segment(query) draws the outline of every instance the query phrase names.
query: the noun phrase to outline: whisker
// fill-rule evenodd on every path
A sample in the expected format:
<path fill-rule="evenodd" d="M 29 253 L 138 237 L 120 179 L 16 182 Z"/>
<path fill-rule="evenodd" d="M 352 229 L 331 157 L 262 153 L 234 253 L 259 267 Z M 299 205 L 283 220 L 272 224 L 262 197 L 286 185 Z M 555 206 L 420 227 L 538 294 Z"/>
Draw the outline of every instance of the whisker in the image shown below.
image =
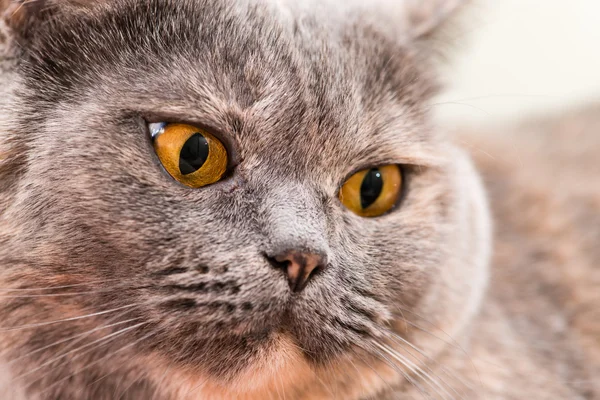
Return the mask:
<path fill-rule="evenodd" d="M 478 377 L 479 382 L 481 383 L 481 379 L 478 371 L 471 357 L 463 347 L 453 338 L 446 332 L 424 317 L 417 313 L 406 308 L 403 308 L 397 305 L 394 306 L 399 310 L 402 310 L 415 316 L 419 318 L 444 334 L 450 341 L 445 340 L 434 333 L 420 326 L 419 325 L 404 318 L 403 321 L 407 324 L 423 332 L 428 334 L 444 343 L 461 352 L 468 358 L 471 365 Z"/>
<path fill-rule="evenodd" d="M 325 384 L 325 382 L 317 375 L 319 374 L 314 374 L 315 377 L 319 382 L 323 388 L 333 396 L 332 398 L 336 398 L 335 395 L 329 386 Z"/>
<path fill-rule="evenodd" d="M 52 347 L 71 340 L 78 338 L 82 339 L 82 337 L 85 337 L 94 332 L 130 322 L 135 320 L 139 320 L 141 318 L 139 317 L 125 320 L 95 328 L 85 332 L 77 334 L 42 347 L 32 351 L 28 353 L 18 357 L 11 361 L 7 362 L 7 365 L 11 365 L 16 362 L 30 356 Z M 76 341 L 70 345 L 78 342 Z M 124 314 L 119 314 L 120 316 Z"/>
<path fill-rule="evenodd" d="M 160 385 L 162 384 L 169 371 L 171 367 L 170 365 L 166 367 L 164 372 L 158 382 L 156 383 L 155 388 L 155 389 L 151 398 L 151 400 L 154 400 L 158 393 Z"/>
<path fill-rule="evenodd" d="M 26 5 L 33 2 L 38 1 L 36 0 L 25 0 L 16 7 L 13 11 L 10 17 L 10 18 L 14 18 L 15 15 Z M 10 7 L 9 10 L 10 12 Z"/>
<path fill-rule="evenodd" d="M 129 308 L 136 306 L 136 304 L 128 304 L 130 305 L 123 306 L 108 310 L 93 313 L 82 316 L 72 317 L 53 321 L 31 324 L 27 324 L 14 327 L 4 328 L 0 328 L 0 332 L 14 331 L 27 329 L 50 325 L 58 323 L 78 320 L 106 314 L 124 309 Z"/>
<path fill-rule="evenodd" d="M 116 396 L 116 400 L 121 400 L 123 397 L 132 386 L 142 378 L 143 374 L 138 377 L 138 378 L 131 381 L 125 388 L 117 398 Z"/>
<path fill-rule="evenodd" d="M 121 281 L 121 279 L 114 278 L 116 279 L 110 279 L 99 281 L 91 281 L 84 283 L 75 284 L 59 286 L 53 286 L 37 288 L 0 288 L 0 292 L 21 292 L 34 291 L 53 290 L 62 289 L 92 285 L 110 282 L 117 281 Z"/>
<path fill-rule="evenodd" d="M 445 367 L 430 356 L 422 350 L 417 347 L 410 342 L 394 332 L 386 332 L 391 335 L 390 339 L 401 345 L 404 343 L 430 361 L 434 363 L 449 377 L 456 380 L 464 386 L 473 392 L 475 392 L 472 386 L 467 383 L 458 376 L 458 374 L 453 374 L 449 371 Z M 459 396 L 463 399 L 463 394 L 457 392 L 455 388 L 448 384 L 440 376 L 440 380 L 449 387 Z M 417 358 L 410 350 L 406 350 L 416 359 Z M 425 367 L 433 373 L 433 371 L 424 363 L 423 363 Z"/>
<path fill-rule="evenodd" d="M 489 116 L 490 112 L 482 108 L 473 105 L 468 103 L 458 102 L 447 101 L 445 102 L 435 103 L 429 105 L 429 108 L 437 107 L 447 105 L 455 105 L 467 107 L 481 112 Z"/>
<path fill-rule="evenodd" d="M 447 399 L 437 390 L 439 389 L 451 398 L 452 398 L 446 390 L 429 374 L 425 372 L 418 366 L 398 352 L 388 346 L 385 346 L 379 343 L 375 343 L 378 347 L 384 351 L 392 357 L 400 362 L 408 368 L 417 376 L 421 378 L 424 382 L 428 383 L 440 398 Z"/>
<path fill-rule="evenodd" d="M 150 332 L 149 334 L 142 337 L 129 344 L 124 346 L 117 350 L 101 358 L 94 361 L 82 368 L 73 373 L 68 376 L 61 379 L 48 386 L 40 392 L 40 395 L 46 392 L 55 386 L 64 382 L 64 381 L 72 379 L 72 377 L 81 372 L 109 358 L 114 356 L 124 350 L 135 345 L 144 340 L 156 334 L 155 332 Z"/>
<path fill-rule="evenodd" d="M 388 388 L 392 391 L 394 390 L 393 388 L 387 380 L 383 378 L 373 366 L 365 360 L 357 353 L 355 351 L 354 356 L 358 358 L 360 362 L 366 365 L 373 371 Z M 359 376 L 361 376 L 361 373 L 353 362 L 350 360 L 351 363 L 357 371 Z"/>
<path fill-rule="evenodd" d="M 478 371 L 470 355 L 457 343 L 446 333 L 441 331 L 446 335 L 454 342 L 454 344 L 447 341 L 441 338 L 437 335 L 427 329 L 423 328 L 418 325 L 408 321 L 406 323 L 426 333 L 456 349 L 460 351 L 468 358 L 471 365 L 473 369 L 476 373 L 478 377 L 479 382 L 481 383 L 481 379 Z"/>
<path fill-rule="evenodd" d="M 283 400 L 287 400 L 287 397 L 285 393 L 285 386 L 281 377 L 281 375 L 279 375 L 279 382 L 281 385 L 281 387 L 283 395 Z"/>
<path fill-rule="evenodd" d="M 275 387 L 279 400 L 282 400 L 283 398 L 281 393 L 279 385 L 280 383 L 282 387 L 281 388 L 283 391 L 283 384 L 281 379 L 281 375 L 279 375 L 279 384 L 274 385 L 276 386 Z"/>
<path fill-rule="evenodd" d="M 356 370 L 357 374 L 358 378 L 359 377 L 361 376 L 361 372 L 351 358 L 348 360 L 351 366 Z M 361 384 L 360 390 L 361 388 L 361 392 L 359 394 L 359 398 L 362 398 L 364 393 L 363 394 L 364 391 Z M 376 373 L 379 378 L 381 378 L 381 377 L 371 366 L 371 368 L 375 374 Z M 385 384 L 391 388 L 391 386 L 385 381 L 383 381 L 384 383 Z M 361 358 L 357 355 L 354 356 L 358 357 L 359 359 Z M 347 375 L 351 377 L 350 374 L 347 374 Z"/>
<path fill-rule="evenodd" d="M 336 399 L 340 398 L 340 373 L 346 379 L 352 381 L 353 376 L 349 372 L 345 370 L 335 369 L 337 370 L 331 369 L 321 371 L 328 376 L 328 380 L 332 385 L 334 389 L 335 393 L 334 395 Z M 352 362 L 351 360 L 348 361 Z"/>
<path fill-rule="evenodd" d="M 125 362 L 121 362 L 116 369 L 113 365 L 113 367 L 111 367 L 109 372 L 103 375 L 99 378 L 88 384 L 87 387 L 92 386 L 97 383 L 104 379 L 116 371 L 117 369 L 125 364 Z"/>
<path fill-rule="evenodd" d="M 426 392 L 423 387 L 417 383 L 414 379 L 412 379 L 408 373 L 400 368 L 393 362 L 389 359 L 381 352 L 375 349 L 371 349 L 371 352 L 381 359 L 389 366 L 402 376 L 411 384 L 419 391 L 423 398 L 431 398 Z M 372 342 L 375 343 L 377 342 Z"/>
<path fill-rule="evenodd" d="M 481 100 L 503 98 L 511 97 L 516 98 L 551 98 L 554 96 L 539 94 L 530 94 L 508 93 L 498 93 L 494 94 L 475 96 L 466 98 L 456 99 L 451 99 L 451 101 L 457 101 L 461 102 Z M 444 104 L 443 103 L 433 103 L 436 104 Z"/>
<path fill-rule="evenodd" d="M 483 154 L 492 160 L 497 160 L 497 158 L 492 155 L 481 148 L 477 146 L 467 142 L 464 140 L 460 140 L 460 143 L 466 147 L 470 150 L 476 151 L 481 153 Z"/>
<path fill-rule="evenodd" d="M 184 396 L 186 396 L 183 398 L 186 398 L 192 393 L 197 390 L 205 384 L 208 380 L 208 378 L 205 378 L 198 384 L 192 388 L 188 390 Z"/>
<path fill-rule="evenodd" d="M 0 295 L 0 299 L 3 298 L 40 298 L 63 297 L 69 297 L 85 295 L 90 294 L 105 293 L 116 292 L 114 291 L 137 290 L 149 288 L 152 286 L 148 285 L 147 286 L 129 287 L 116 287 L 97 290 L 87 291 L 83 292 L 61 293 L 40 294 L 22 295 Z"/>
<path fill-rule="evenodd" d="M 144 322 L 128 327 L 112 333 L 102 338 L 93 341 L 77 348 L 69 351 L 58 356 L 50 360 L 43 363 L 37 367 L 33 369 L 14 378 L 14 380 L 21 379 L 55 362 L 81 350 L 89 347 L 99 343 L 103 345 L 115 339 L 119 336 L 131 330 L 143 325 L 147 324 L 147 322 Z M 93 350 L 100 346 L 96 346 L 86 351 L 78 353 L 74 358 L 76 358 Z"/>

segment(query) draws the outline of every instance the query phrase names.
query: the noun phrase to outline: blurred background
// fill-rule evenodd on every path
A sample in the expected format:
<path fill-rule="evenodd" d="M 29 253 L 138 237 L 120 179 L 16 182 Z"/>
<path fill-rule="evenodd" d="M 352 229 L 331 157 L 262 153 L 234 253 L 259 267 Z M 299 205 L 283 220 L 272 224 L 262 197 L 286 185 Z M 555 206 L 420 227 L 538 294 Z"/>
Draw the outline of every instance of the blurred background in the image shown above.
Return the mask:
<path fill-rule="evenodd" d="M 436 113 L 442 123 L 455 122 L 487 125 L 520 120 L 530 116 L 554 114 L 596 101 L 600 103 L 600 0 L 479 0 L 477 7 L 466 19 L 469 29 L 456 38 L 458 54 L 446 68 L 445 77 L 448 89 L 435 102 Z"/>

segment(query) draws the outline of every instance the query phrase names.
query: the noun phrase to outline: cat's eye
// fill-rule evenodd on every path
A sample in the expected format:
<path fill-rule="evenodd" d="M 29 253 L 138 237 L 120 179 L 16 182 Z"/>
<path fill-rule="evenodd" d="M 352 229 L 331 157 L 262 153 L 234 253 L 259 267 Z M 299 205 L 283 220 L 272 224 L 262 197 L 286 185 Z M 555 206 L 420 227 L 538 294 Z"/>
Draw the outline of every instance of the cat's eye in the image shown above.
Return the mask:
<path fill-rule="evenodd" d="M 228 156 L 224 144 L 207 131 L 191 125 L 175 123 L 171 124 L 161 123 L 148 124 L 152 136 L 154 149 L 159 159 L 166 170 L 174 179 L 183 184 L 192 188 L 198 188 L 212 184 L 220 180 L 226 172 L 228 163 Z"/>
<path fill-rule="evenodd" d="M 397 202 L 400 196 L 403 181 L 402 170 L 398 165 L 387 165 L 374 168 L 366 169 L 358 172 L 353 175 L 344 183 L 339 192 L 339 198 L 344 206 L 358 215 L 364 217 L 374 217 L 382 215 L 391 210 Z"/>

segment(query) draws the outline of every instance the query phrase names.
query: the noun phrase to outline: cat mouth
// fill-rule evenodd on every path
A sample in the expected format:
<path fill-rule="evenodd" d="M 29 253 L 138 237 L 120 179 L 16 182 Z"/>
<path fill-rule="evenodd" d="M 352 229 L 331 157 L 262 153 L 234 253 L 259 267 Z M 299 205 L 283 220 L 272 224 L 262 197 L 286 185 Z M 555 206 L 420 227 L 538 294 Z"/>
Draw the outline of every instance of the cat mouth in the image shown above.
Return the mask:
<path fill-rule="evenodd" d="M 173 353 L 187 365 L 198 365 L 218 375 L 241 371 L 246 366 L 261 361 L 264 354 L 281 351 L 281 343 L 287 344 L 282 347 L 289 350 L 291 345 L 304 361 L 312 365 L 325 363 L 348 351 L 356 341 L 356 336 L 365 334 L 348 322 L 352 317 L 343 315 L 345 305 L 341 299 L 335 299 L 335 293 L 329 293 L 335 304 L 326 305 L 319 287 L 319 271 L 313 271 L 314 277 L 302 291 L 293 291 L 286 280 L 280 279 L 281 275 L 266 275 L 257 280 L 261 285 L 251 285 L 234 277 L 231 266 L 228 271 L 216 273 L 217 268 L 207 268 L 192 276 L 188 270 L 173 267 L 166 270 L 159 287 L 155 288 L 161 296 L 165 295 L 159 306 L 159 312 L 164 318 L 157 322 L 163 338 L 164 354 Z M 179 329 L 172 329 L 174 323 Z"/>

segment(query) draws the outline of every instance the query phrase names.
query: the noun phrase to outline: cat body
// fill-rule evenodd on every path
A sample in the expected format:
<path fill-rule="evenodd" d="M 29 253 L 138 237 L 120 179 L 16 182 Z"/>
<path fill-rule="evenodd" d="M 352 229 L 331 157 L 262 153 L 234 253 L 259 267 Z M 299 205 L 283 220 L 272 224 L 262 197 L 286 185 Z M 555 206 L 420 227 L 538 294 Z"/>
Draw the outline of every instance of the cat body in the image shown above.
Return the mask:
<path fill-rule="evenodd" d="M 319 2 L 188 0 L 33 1 L 3 1 L 0 124 L 0 391 L 3 399 L 331 399 L 471 398 L 475 399 L 594 398 L 598 396 L 598 286 L 598 190 L 594 112 L 572 118 L 587 146 L 563 145 L 572 129 L 554 121 L 529 140 L 470 135 L 456 140 L 431 122 L 429 100 L 437 91 L 434 38 L 463 4 L 459 1 L 345 3 Z M 150 125 L 163 122 L 192 124 L 212 132 L 228 151 L 227 175 L 215 183 L 195 190 L 175 182 L 154 150 Z M 393 209 L 372 219 L 350 212 L 339 196 L 340 187 L 359 170 L 387 165 L 401 166 L 403 188 Z M 278 257 L 291 251 L 306 258 L 318 255 L 321 263 L 301 290 L 287 281 Z M 545 153 L 565 158 L 559 164 L 545 158 Z"/>

